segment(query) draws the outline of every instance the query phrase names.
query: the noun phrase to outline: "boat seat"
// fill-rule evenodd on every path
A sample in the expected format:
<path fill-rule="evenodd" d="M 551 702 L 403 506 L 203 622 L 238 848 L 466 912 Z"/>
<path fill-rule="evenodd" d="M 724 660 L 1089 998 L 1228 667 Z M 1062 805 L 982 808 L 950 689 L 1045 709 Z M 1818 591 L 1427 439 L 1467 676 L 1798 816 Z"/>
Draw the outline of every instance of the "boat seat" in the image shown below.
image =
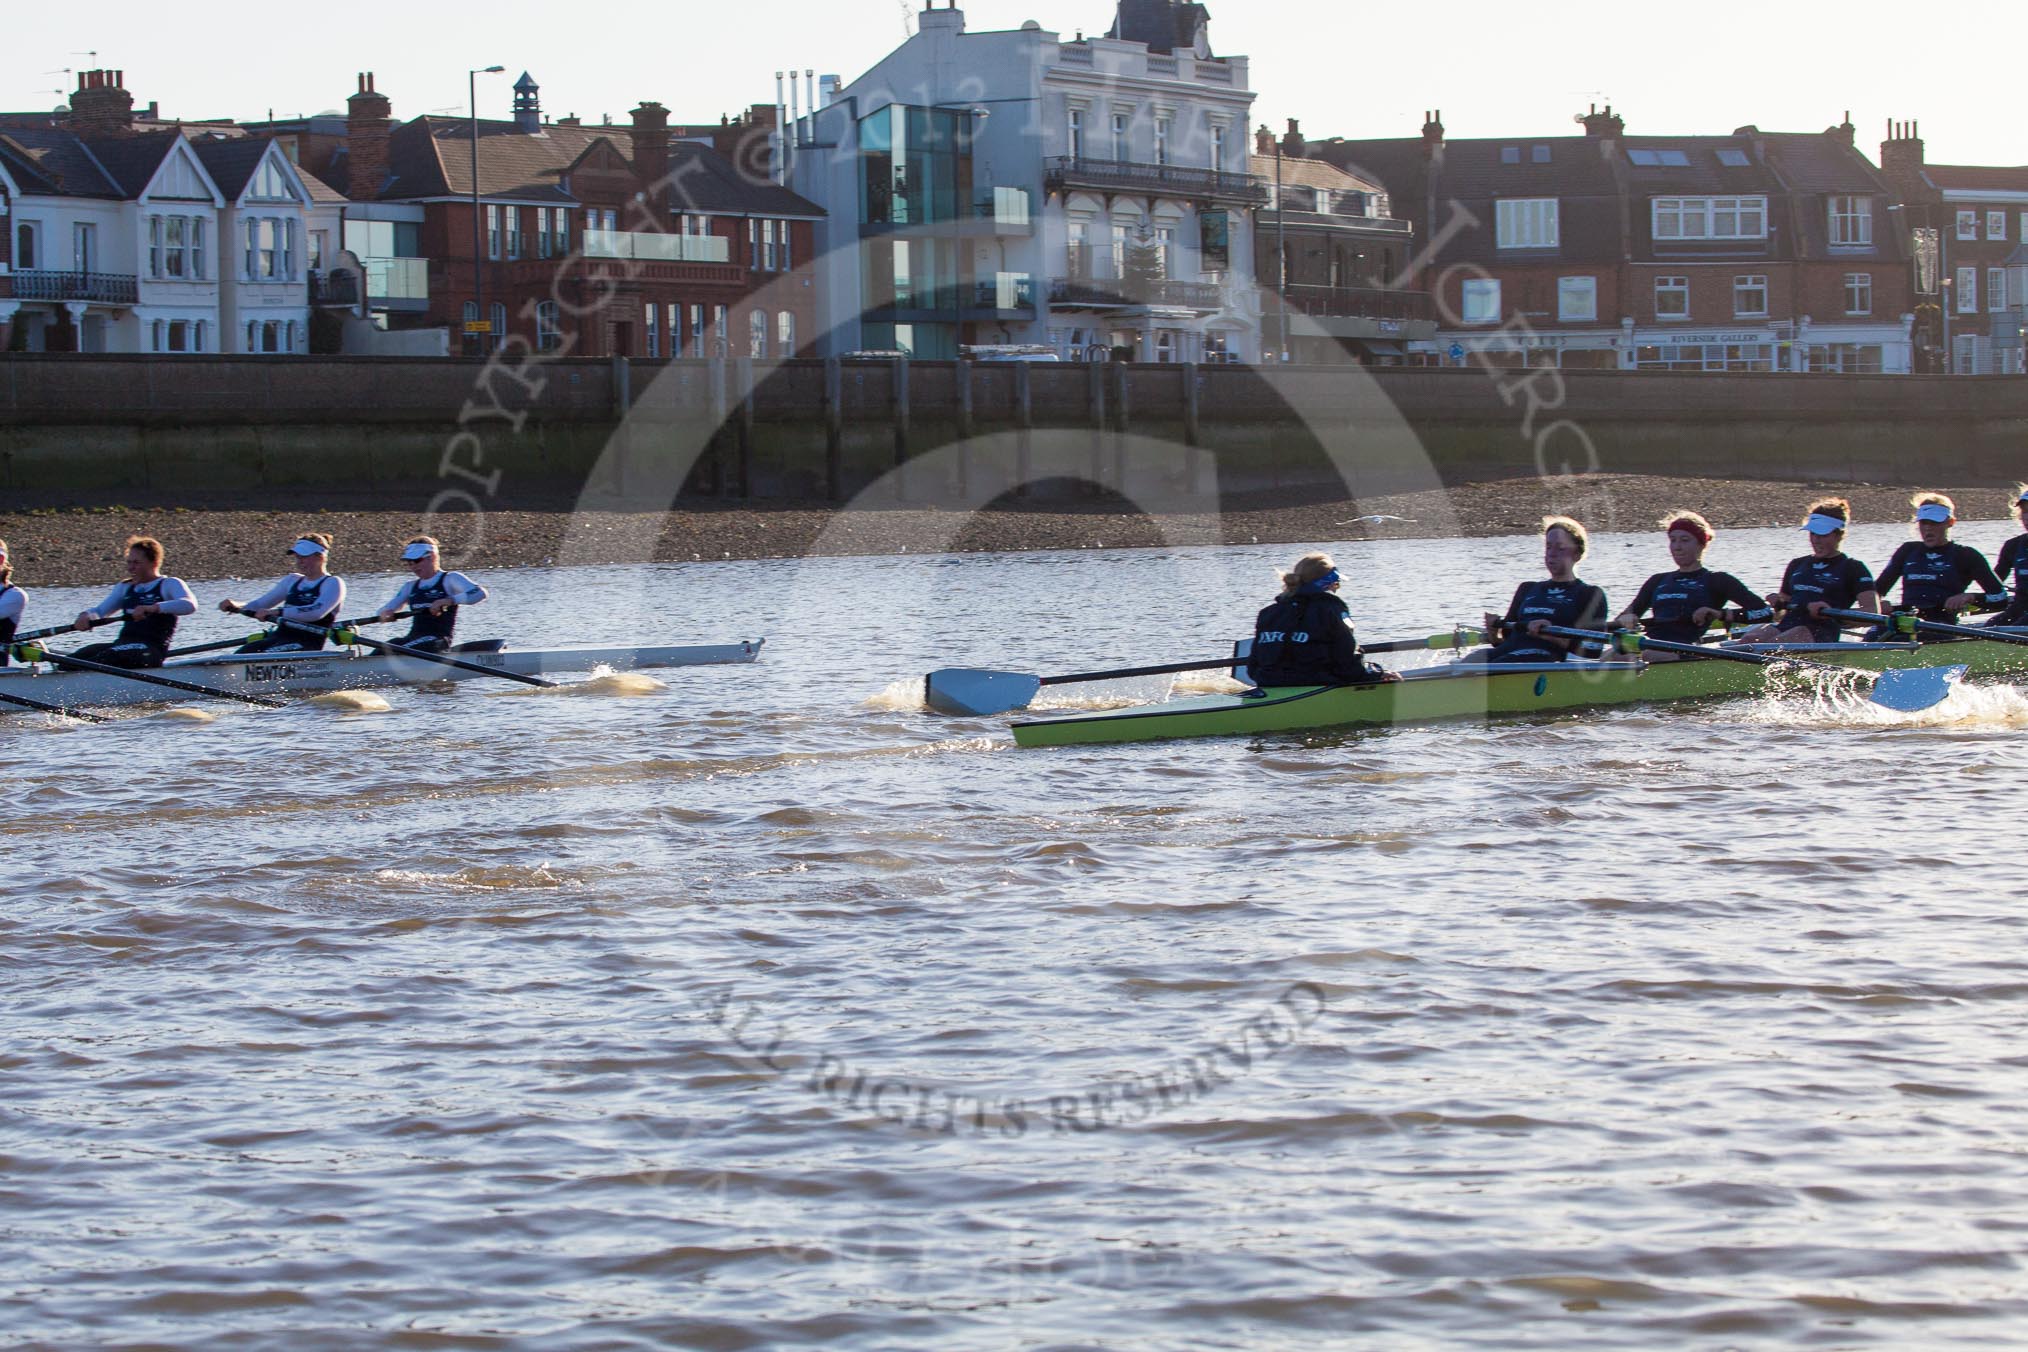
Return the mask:
<path fill-rule="evenodd" d="M 502 651 L 506 648 L 506 640 L 489 639 L 466 642 L 454 646 L 450 651 L 454 653 L 494 653 Z"/>

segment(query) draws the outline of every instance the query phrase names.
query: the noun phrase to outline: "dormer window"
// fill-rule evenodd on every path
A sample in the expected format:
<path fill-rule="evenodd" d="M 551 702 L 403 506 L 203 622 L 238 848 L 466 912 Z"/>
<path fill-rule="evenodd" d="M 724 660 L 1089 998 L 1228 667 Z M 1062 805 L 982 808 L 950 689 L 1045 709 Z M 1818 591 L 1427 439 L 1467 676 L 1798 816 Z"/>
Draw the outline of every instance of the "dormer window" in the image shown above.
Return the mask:
<path fill-rule="evenodd" d="M 1829 242 L 1834 246 L 1869 246 L 1872 242 L 1871 198 L 1863 196 L 1834 196 L 1829 199 Z"/>

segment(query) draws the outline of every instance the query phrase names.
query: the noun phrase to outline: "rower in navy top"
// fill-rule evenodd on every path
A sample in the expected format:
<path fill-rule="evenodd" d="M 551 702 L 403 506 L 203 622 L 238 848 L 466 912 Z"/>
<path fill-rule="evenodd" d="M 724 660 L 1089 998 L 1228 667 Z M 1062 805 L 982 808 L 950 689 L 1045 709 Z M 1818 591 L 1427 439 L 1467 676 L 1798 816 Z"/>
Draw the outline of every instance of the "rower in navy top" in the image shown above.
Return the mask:
<path fill-rule="evenodd" d="M 2025 531 L 2003 544 L 1996 570 L 2002 581 L 2011 587 L 2012 594 L 2011 603 L 1988 624 L 2012 626 L 2028 625 L 2028 483 L 2016 489 L 2014 509 Z"/>
<path fill-rule="evenodd" d="M 1544 563 L 1549 578 L 1520 585 L 1504 617 L 1486 613 L 1484 620 L 1489 637 L 1499 635 L 1493 647 L 1461 659 L 1470 662 L 1515 663 L 1562 662 L 1571 654 L 1574 642 L 1542 633 L 1547 626 L 1601 630 L 1608 614 L 1606 592 L 1577 578 L 1574 570 L 1589 546 L 1585 527 L 1569 517 L 1548 517 L 1543 522 Z"/>
<path fill-rule="evenodd" d="M 1714 533 L 1708 521 L 1696 512 L 1684 510 L 1671 513 L 1662 520 L 1675 570 L 1649 577 L 1631 604 L 1613 621 L 1617 627 L 1631 629 L 1639 623 L 1641 616 L 1652 613 L 1643 630 L 1649 636 L 1670 642 L 1693 644 L 1700 642 L 1709 628 L 1722 619 L 1726 604 L 1739 605 L 1750 622 L 1771 619 L 1774 611 L 1732 574 L 1712 571 L 1701 561 Z M 1650 659 L 1673 658 L 1674 654 L 1654 653 Z"/>
<path fill-rule="evenodd" d="M 345 596 L 344 582 L 326 571 L 331 537 L 321 534 L 309 534 L 297 539 L 288 552 L 298 568 L 260 597 L 243 605 L 231 598 L 221 602 L 219 608 L 227 613 L 244 613 L 264 622 L 278 621 L 276 631 L 264 638 L 255 640 L 237 649 L 240 654 L 313 651 L 325 646 L 325 633 L 301 627 L 305 625 L 329 625 L 335 622 Z"/>
<path fill-rule="evenodd" d="M 1878 576 L 1878 590 L 1885 596 L 1898 581 L 1903 584 L 1900 608 L 1914 610 L 1920 619 L 1954 624 L 1963 610 L 1988 594 L 2005 590 L 1985 557 L 1976 548 L 1952 542 L 1948 534 L 1957 521 L 1953 500 L 1939 493 L 1919 493 L 1911 500 L 1920 539 L 1901 546 Z"/>
<path fill-rule="evenodd" d="M 1301 557 L 1291 571 L 1282 575 L 1283 590 L 1276 600 L 1259 613 L 1247 667 L 1258 687 L 1350 685 L 1397 681 L 1401 678 L 1367 661 L 1358 646 L 1346 603 L 1336 594 L 1342 581 L 1330 556 L 1315 552 Z"/>
<path fill-rule="evenodd" d="M 125 617 L 113 641 L 88 645 L 77 650 L 72 656 L 128 669 L 152 668 L 162 666 L 181 617 L 196 614 L 196 600 L 183 580 L 161 573 L 164 551 L 159 541 L 146 535 L 127 538 L 125 564 L 129 580 L 115 586 L 101 602 L 77 615 L 74 627 L 81 632 L 93 628 L 98 621 L 117 613 Z"/>
<path fill-rule="evenodd" d="M 10 660 L 10 645 L 25 609 L 27 594 L 11 582 L 12 571 L 7 544 L 0 539 L 0 666 L 6 666 Z"/>
<path fill-rule="evenodd" d="M 386 623 L 405 608 L 413 611 L 410 632 L 390 642 L 422 652 L 441 653 L 451 648 L 459 607 L 483 602 L 489 593 L 462 573 L 441 569 L 438 542 L 431 536 L 418 536 L 407 543 L 401 556 L 414 573 L 381 608 L 377 618 Z"/>
<path fill-rule="evenodd" d="M 1803 528 L 1810 536 L 1811 553 L 1789 562 L 1778 590 L 1765 597 L 1768 603 L 1784 612 L 1780 620 L 1737 635 L 1739 641 L 1758 643 L 1835 643 L 1843 637 L 1842 621 L 1824 618 L 1825 609 L 1853 609 L 1880 612 L 1879 590 L 1869 567 L 1841 551 L 1853 513 L 1849 502 L 1842 498 L 1823 498 L 1811 504 Z"/>

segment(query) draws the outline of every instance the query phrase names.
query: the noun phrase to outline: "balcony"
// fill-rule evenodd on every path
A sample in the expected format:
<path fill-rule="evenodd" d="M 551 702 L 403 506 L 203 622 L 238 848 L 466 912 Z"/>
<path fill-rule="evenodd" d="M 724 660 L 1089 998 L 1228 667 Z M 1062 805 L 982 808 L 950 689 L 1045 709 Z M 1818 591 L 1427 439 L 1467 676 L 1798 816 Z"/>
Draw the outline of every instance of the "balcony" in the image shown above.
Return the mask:
<path fill-rule="evenodd" d="M 585 258 L 648 262 L 728 263 L 730 259 L 730 240 L 724 236 L 587 230 L 582 235 L 582 251 Z"/>
<path fill-rule="evenodd" d="M 429 307 L 428 260 L 420 258 L 367 258 L 362 260 L 366 270 L 367 301 L 370 307 L 395 312 L 423 312 Z"/>
<path fill-rule="evenodd" d="M 355 308 L 359 301 L 359 278 L 350 268 L 340 268 L 329 272 L 311 271 L 309 279 L 311 305 L 320 307 Z"/>
<path fill-rule="evenodd" d="M 993 235 L 1015 237 L 1031 237 L 1034 231 L 1032 197 L 1028 189 L 1015 187 L 996 187 L 978 197 L 974 205 L 974 219 L 989 223 Z"/>
<path fill-rule="evenodd" d="M 28 301 L 79 302 L 109 305 L 132 306 L 138 302 L 138 277 L 134 275 L 27 270 L 13 272 L 15 299 Z"/>
<path fill-rule="evenodd" d="M 1290 313 L 1307 316 L 1327 335 L 1340 338 L 1396 340 L 1430 338 L 1436 333 L 1435 310 L 1430 293 L 1382 288 L 1336 287 L 1321 285 L 1291 285 L 1283 299 Z M 1274 324 L 1276 302 L 1264 297 L 1267 323 Z"/>
<path fill-rule="evenodd" d="M 990 278 L 983 278 L 975 283 L 970 302 L 964 309 L 962 317 L 969 320 L 1032 320 L 1036 314 L 1036 292 L 1033 277 L 1025 273 L 999 273 Z"/>
<path fill-rule="evenodd" d="M 1051 283 L 1050 302 L 1053 307 L 1073 309 L 1109 309 L 1147 306 L 1195 310 L 1204 313 L 1214 313 L 1225 307 L 1222 289 L 1217 283 L 1171 280 L 1141 280 L 1110 278 L 1059 278 Z"/>
<path fill-rule="evenodd" d="M 1052 192 L 1086 189 L 1109 193 L 1157 194 L 1196 200 L 1226 201 L 1244 205 L 1261 205 L 1268 199 L 1266 181 L 1248 174 L 1206 168 L 1077 157 L 1056 157 L 1045 162 L 1045 188 Z"/>

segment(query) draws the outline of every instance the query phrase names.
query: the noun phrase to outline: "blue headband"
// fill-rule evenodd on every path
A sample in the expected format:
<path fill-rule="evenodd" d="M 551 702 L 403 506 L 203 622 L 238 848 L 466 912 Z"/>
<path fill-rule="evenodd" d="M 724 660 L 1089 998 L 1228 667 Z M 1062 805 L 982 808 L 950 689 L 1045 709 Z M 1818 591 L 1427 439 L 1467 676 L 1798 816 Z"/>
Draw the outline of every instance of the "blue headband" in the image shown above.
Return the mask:
<path fill-rule="evenodd" d="M 1302 585 L 1299 590 L 1306 593 L 1326 591 L 1330 585 L 1339 584 L 1342 580 L 1338 571 L 1334 569 L 1320 577 Z"/>

